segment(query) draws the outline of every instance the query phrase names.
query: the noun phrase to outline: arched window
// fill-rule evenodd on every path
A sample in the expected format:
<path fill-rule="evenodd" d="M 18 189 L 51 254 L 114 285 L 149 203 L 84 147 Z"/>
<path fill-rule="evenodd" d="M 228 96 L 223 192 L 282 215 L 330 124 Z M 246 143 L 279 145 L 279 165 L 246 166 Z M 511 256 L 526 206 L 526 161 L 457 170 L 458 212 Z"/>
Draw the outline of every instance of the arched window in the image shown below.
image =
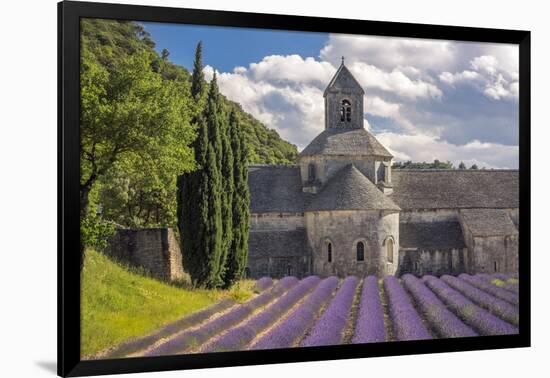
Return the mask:
<path fill-rule="evenodd" d="M 389 263 L 393 263 L 393 252 L 394 246 L 393 239 L 389 238 L 388 238 L 386 242 L 387 254 L 387 260 Z"/>
<path fill-rule="evenodd" d="M 341 112 L 340 110 L 341 120 L 342 122 L 347 121 L 345 122 L 350 122 L 351 120 L 351 104 L 349 100 L 345 99 L 342 101 Z"/>
<path fill-rule="evenodd" d="M 310 181 L 314 181 L 315 179 L 315 165 L 312 163 L 311 162 L 308 166 L 308 180 Z"/>
<path fill-rule="evenodd" d="M 327 245 L 327 260 L 330 264 L 332 261 L 332 244 L 329 242 Z"/>
<path fill-rule="evenodd" d="M 364 261 L 364 249 L 365 247 L 363 242 L 361 241 L 357 243 L 357 248 L 356 246 L 357 252 L 357 261 Z"/>

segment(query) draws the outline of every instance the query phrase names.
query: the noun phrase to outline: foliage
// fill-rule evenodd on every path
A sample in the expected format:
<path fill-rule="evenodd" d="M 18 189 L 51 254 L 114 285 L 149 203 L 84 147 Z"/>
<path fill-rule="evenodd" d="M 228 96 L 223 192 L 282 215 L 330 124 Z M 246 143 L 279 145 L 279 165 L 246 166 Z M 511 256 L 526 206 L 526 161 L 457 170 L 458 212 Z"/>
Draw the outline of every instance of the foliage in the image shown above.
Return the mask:
<path fill-rule="evenodd" d="M 153 67 L 159 66 L 159 58 L 148 35 L 136 24 L 128 22 L 85 20 L 82 24 L 81 79 L 81 117 L 80 121 L 81 147 L 81 212 L 85 217 L 88 207 L 88 195 L 95 185 L 107 187 L 102 192 L 106 215 L 113 216 L 113 220 L 128 226 L 144 224 L 148 226 L 174 223 L 175 199 L 170 200 L 166 192 L 175 193 L 175 175 L 195 168 L 190 144 L 196 135 L 189 121 L 189 84 L 184 76 L 169 81 Z M 122 180 L 127 191 L 113 190 Z M 173 214 L 162 217 L 161 213 Z"/>
<path fill-rule="evenodd" d="M 229 138 L 232 152 L 233 164 L 232 171 L 225 174 L 232 177 L 233 190 L 231 215 L 232 217 L 232 227 L 231 244 L 229 247 L 228 255 L 224 277 L 224 286 L 229 287 L 236 281 L 242 277 L 247 263 L 248 253 L 249 217 L 249 207 L 250 197 L 248 183 L 247 157 L 246 152 L 243 147 L 245 146 L 244 136 L 237 117 L 235 111 L 231 111 L 229 118 Z"/>
<path fill-rule="evenodd" d="M 83 244 L 99 250 L 102 250 L 107 247 L 108 239 L 114 235 L 115 231 L 115 227 L 113 223 L 105 221 L 105 220 L 95 213 L 91 212 L 80 222 L 80 233 Z"/>
<path fill-rule="evenodd" d="M 453 165 L 450 161 L 442 162 L 436 159 L 432 163 L 422 162 L 414 162 L 410 161 L 400 162 L 394 162 L 392 166 L 393 169 L 455 169 Z"/>

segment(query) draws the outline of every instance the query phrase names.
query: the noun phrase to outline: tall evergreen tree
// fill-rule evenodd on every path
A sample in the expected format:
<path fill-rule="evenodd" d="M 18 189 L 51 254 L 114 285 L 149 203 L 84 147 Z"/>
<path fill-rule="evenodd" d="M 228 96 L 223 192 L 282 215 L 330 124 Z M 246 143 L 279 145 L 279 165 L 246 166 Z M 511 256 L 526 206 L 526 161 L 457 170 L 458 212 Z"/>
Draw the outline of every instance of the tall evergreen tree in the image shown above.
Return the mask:
<path fill-rule="evenodd" d="M 249 214 L 249 196 L 246 143 L 244 138 L 244 134 L 239 124 L 238 119 L 234 111 L 231 111 L 229 118 L 229 133 L 234 162 L 233 167 L 234 192 L 232 202 L 232 225 L 233 229 L 231 245 L 227 259 L 224 280 L 224 286 L 229 287 L 236 281 L 242 277 L 247 262 L 248 254 Z"/>
<path fill-rule="evenodd" d="M 200 101 L 205 90 L 205 82 L 203 70 L 202 57 L 202 41 L 199 41 L 196 48 L 194 62 L 192 77 L 191 93 L 195 101 Z"/>
<path fill-rule="evenodd" d="M 208 230 L 209 234 L 204 237 L 209 240 L 205 246 L 209 254 L 209 276 L 205 284 L 210 287 L 217 287 L 223 285 L 223 274 L 225 262 L 225 256 L 223 248 L 222 193 L 223 189 L 222 172 L 222 132 L 224 128 L 224 115 L 221 108 L 219 89 L 217 83 L 216 73 L 210 83 L 206 106 L 203 117 L 204 117 L 208 130 L 208 139 L 207 162 L 205 169 L 207 171 L 209 198 L 209 225 Z"/>
<path fill-rule="evenodd" d="M 177 195 L 178 213 L 178 225 L 181 241 L 183 266 L 190 276 L 195 285 L 204 285 L 207 275 L 206 263 L 207 255 L 203 249 L 208 219 L 208 191 L 204 189 L 204 183 L 209 184 L 203 168 L 207 165 L 208 139 L 208 129 L 205 121 L 202 118 L 198 126 L 198 135 L 193 145 L 195 153 L 196 171 L 184 174 L 178 177 L 178 191 Z"/>
<path fill-rule="evenodd" d="M 210 85 L 206 106 L 198 119 L 199 126 L 197 139 L 194 144 L 197 168 L 195 172 L 181 176 L 178 182 L 178 204 L 180 233 L 182 240 L 183 264 L 195 285 L 212 288 L 222 286 L 225 257 L 223 247 L 222 196 L 223 187 L 221 167 L 223 116 L 220 109 L 220 98 L 215 75 Z"/>
<path fill-rule="evenodd" d="M 222 262 L 225 269 L 226 266 L 226 262 L 232 242 L 233 236 L 233 214 L 234 188 L 234 164 L 235 164 L 230 136 L 230 126 L 228 123 L 227 116 L 222 109 L 222 115 L 223 123 L 221 132 L 222 146 L 220 158 L 221 162 L 222 192 L 222 206 L 223 240 L 223 249 Z"/>

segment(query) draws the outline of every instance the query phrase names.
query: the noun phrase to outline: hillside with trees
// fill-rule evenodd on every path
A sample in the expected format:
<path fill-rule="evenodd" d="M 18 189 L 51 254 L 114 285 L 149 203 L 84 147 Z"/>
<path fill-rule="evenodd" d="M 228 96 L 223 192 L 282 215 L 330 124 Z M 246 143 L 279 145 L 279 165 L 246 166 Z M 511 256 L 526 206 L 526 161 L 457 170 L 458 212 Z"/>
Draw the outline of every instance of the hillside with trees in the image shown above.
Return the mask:
<path fill-rule="evenodd" d="M 84 244 L 101 248 L 105 236 L 116 225 L 127 227 L 177 227 L 176 181 L 178 176 L 196 170 L 195 152 L 193 146 L 198 134 L 197 118 L 204 108 L 206 97 L 194 98 L 191 72 L 169 60 L 169 51 L 156 52 L 154 42 L 143 26 L 135 22 L 83 19 L 81 23 L 81 146 L 80 209 L 82 221 L 82 238 Z M 249 163 L 289 164 L 294 162 L 298 149 L 242 110 L 241 106 L 219 94 L 219 101 L 227 113 L 231 113 L 243 134 L 243 153 Z M 209 84 L 204 82 L 204 94 L 208 91 Z M 188 46 L 192 52 L 196 46 Z"/>

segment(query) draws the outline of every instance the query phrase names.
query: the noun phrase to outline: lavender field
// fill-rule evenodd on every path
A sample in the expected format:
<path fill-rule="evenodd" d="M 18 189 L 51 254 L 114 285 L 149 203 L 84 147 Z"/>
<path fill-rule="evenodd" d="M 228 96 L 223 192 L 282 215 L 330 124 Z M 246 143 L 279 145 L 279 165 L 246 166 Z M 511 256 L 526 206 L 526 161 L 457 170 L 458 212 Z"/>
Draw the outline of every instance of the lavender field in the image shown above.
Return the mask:
<path fill-rule="evenodd" d="M 351 276 L 341 280 L 335 277 L 321 278 L 312 276 L 299 280 L 293 276 L 277 280 L 262 278 L 256 284 L 258 294 L 246 303 L 217 305 L 178 321 L 183 327 L 167 326 L 170 332 L 157 332 L 158 337 L 149 336 L 124 343 L 111 357 L 153 356 L 179 354 L 346 344 L 388 342 L 395 341 L 510 334 L 518 333 L 519 315 L 518 280 L 504 275 L 490 275 L 430 276 L 419 278 L 408 274 L 399 278 L 388 276 L 382 279 L 371 276 L 361 279 Z"/>

